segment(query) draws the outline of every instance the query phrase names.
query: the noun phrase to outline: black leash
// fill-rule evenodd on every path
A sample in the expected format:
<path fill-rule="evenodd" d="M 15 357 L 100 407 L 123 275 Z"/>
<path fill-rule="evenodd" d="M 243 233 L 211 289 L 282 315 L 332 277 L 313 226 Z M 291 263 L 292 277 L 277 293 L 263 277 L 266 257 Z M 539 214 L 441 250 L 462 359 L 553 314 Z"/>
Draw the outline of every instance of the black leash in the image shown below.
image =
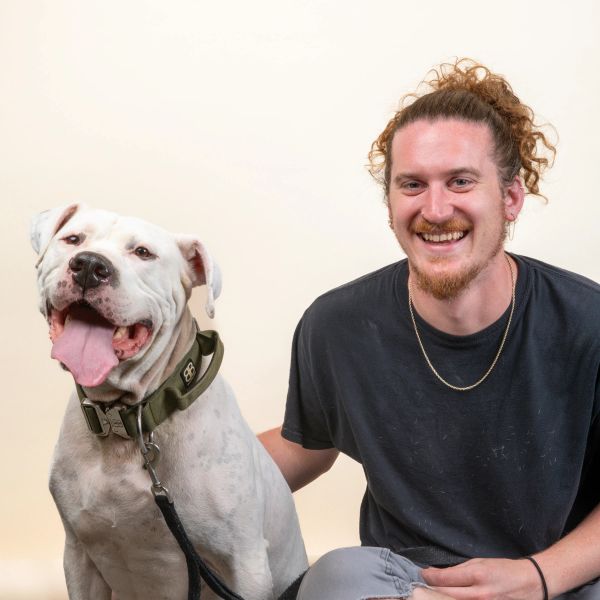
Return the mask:
<path fill-rule="evenodd" d="M 232 591 L 215 575 L 196 552 L 181 522 L 173 504 L 165 494 L 155 494 L 155 501 L 162 513 L 166 523 L 185 555 L 188 571 L 189 586 L 188 591 L 188 600 L 200 600 L 201 578 L 222 600 L 245 600 Z"/>
<path fill-rule="evenodd" d="M 171 532 L 177 541 L 185 556 L 188 573 L 188 600 L 199 600 L 201 592 L 201 578 L 222 600 L 245 600 L 240 596 L 234 593 L 215 575 L 197 553 L 182 524 L 168 490 L 160 480 L 155 468 L 159 461 L 160 449 L 153 437 L 155 427 L 165 420 L 176 410 L 185 410 L 209 387 L 217 375 L 223 356 L 224 349 L 217 333 L 213 331 L 202 332 L 198 330 L 192 348 L 176 368 L 174 372 L 146 401 L 124 411 L 125 419 L 119 414 L 127 437 L 133 437 L 137 440 L 144 462 L 144 466 L 152 481 L 151 492 Z M 202 357 L 212 354 L 212 358 L 204 374 L 195 381 L 195 377 L 200 371 Z M 132 436 L 128 435 L 127 424 L 131 430 Z M 108 431 L 99 433 L 106 436 Z"/>
<path fill-rule="evenodd" d="M 230 590 L 208 566 L 197 553 L 176 511 L 168 489 L 161 482 L 155 469 L 160 453 L 160 447 L 154 442 L 153 435 L 155 427 L 165 420 L 176 410 L 184 410 L 202 394 L 211 384 L 218 372 L 223 355 L 223 345 L 215 331 L 198 332 L 192 348 L 180 363 L 174 372 L 146 402 L 122 411 L 124 415 L 119 414 L 126 437 L 136 437 L 144 462 L 144 467 L 148 472 L 152 482 L 151 491 L 165 521 L 185 556 L 188 573 L 188 600 L 200 600 L 202 579 L 217 596 L 225 600 L 245 600 Z M 193 384 L 194 378 L 200 370 L 202 356 L 211 355 L 213 356 L 204 374 Z M 107 435 L 110 430 L 102 426 L 99 431 L 95 431 L 84 409 L 90 430 L 100 435 Z M 291 591 L 296 582 L 288 589 Z M 147 442 L 143 437 L 147 433 Z M 129 436 L 128 425 L 131 432 Z"/>

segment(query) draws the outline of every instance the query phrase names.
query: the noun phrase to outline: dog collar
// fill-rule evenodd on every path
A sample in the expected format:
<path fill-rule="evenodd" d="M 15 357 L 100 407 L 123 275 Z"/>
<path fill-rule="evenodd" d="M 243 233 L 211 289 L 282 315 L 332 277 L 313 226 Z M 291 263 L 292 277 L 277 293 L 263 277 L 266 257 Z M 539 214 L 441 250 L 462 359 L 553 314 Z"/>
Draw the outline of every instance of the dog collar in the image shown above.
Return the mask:
<path fill-rule="evenodd" d="M 216 377 L 221 364 L 224 352 L 224 346 L 216 331 L 198 331 L 190 350 L 178 364 L 171 376 L 166 380 L 151 394 L 142 401 L 142 433 L 150 433 L 177 410 L 184 411 L 206 390 Z M 107 436 L 111 431 L 124 438 L 137 439 L 137 416 L 138 406 L 104 408 L 101 403 L 95 403 L 87 398 L 82 387 L 77 384 L 76 387 L 84 417 L 91 432 L 102 437 Z M 195 382 L 196 375 L 199 371 L 202 357 L 213 354 L 210 363 L 204 374 Z"/>

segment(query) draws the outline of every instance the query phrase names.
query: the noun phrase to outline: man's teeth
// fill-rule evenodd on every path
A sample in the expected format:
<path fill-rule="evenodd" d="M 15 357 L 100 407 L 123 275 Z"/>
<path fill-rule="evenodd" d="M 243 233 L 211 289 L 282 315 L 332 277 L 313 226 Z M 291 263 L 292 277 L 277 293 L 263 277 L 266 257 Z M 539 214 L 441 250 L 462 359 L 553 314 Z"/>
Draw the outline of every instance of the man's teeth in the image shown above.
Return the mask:
<path fill-rule="evenodd" d="M 445 233 L 440 235 L 434 234 L 423 233 L 422 236 L 425 241 L 432 242 L 438 242 L 455 241 L 460 239 L 465 236 L 464 232 L 455 231 L 451 233 Z"/>

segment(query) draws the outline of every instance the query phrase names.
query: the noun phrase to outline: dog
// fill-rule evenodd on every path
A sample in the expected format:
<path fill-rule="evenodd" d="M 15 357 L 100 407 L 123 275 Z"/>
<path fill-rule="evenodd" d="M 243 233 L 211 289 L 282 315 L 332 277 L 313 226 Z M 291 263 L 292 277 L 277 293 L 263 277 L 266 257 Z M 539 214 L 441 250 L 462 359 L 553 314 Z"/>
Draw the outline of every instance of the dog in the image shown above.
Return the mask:
<path fill-rule="evenodd" d="M 186 235 L 174 235 L 146 221 L 76 204 L 39 213 L 32 221 L 31 242 L 38 255 L 37 276 L 41 311 L 49 325 L 53 357 L 72 374 L 77 387 L 68 404 L 51 465 L 50 488 L 65 529 L 64 567 L 69 598 L 75 600 L 187 599 L 188 577 L 185 558 L 153 499 L 153 491 L 170 495 L 196 551 L 230 589 L 247 600 L 277 599 L 308 566 L 292 495 L 279 470 L 241 416 L 230 386 L 217 374 L 206 390 L 184 410 L 176 410 L 155 428 L 151 438 L 140 436 L 139 425 L 126 431 L 121 416 L 156 396 L 167 379 L 184 388 L 210 372 L 208 357 L 182 366 L 197 338 L 196 324 L 187 305 L 193 286 L 207 285 L 206 311 L 211 318 L 221 287 L 220 270 L 198 238 Z M 159 480 L 153 486 L 140 449 L 152 450 L 154 473 Z M 203 589 L 202 598 L 218 598 L 209 588 Z"/>

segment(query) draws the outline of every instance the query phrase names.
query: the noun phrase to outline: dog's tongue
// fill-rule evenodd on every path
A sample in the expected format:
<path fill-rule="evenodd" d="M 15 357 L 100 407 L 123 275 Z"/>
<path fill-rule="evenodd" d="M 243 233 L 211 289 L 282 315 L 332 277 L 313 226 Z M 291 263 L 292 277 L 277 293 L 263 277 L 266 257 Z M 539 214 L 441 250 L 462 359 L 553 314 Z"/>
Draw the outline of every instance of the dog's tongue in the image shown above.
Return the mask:
<path fill-rule="evenodd" d="M 93 310 L 83 305 L 75 305 L 70 312 L 70 319 L 65 324 L 64 331 L 54 343 L 51 356 L 65 365 L 79 385 L 89 387 L 94 387 L 103 383 L 109 373 L 119 362 L 114 351 L 112 341 L 115 327 Z"/>

